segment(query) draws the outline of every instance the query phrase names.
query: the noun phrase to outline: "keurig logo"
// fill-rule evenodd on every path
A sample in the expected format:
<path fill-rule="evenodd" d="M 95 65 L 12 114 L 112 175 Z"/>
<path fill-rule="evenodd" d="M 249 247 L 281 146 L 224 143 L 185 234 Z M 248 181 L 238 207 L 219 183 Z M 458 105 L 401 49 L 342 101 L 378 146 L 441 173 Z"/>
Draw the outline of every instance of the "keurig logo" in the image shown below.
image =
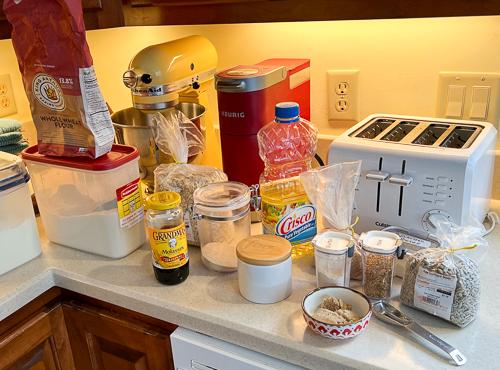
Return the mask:
<path fill-rule="evenodd" d="M 233 112 L 221 111 L 220 113 L 222 117 L 229 118 L 245 118 L 245 112 Z"/>

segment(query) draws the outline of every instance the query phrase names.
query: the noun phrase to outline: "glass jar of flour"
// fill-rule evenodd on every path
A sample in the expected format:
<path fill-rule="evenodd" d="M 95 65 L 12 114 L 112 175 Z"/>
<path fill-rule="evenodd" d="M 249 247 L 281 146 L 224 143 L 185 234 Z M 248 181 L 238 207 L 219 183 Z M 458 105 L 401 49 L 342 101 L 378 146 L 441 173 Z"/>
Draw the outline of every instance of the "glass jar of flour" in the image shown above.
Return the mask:
<path fill-rule="evenodd" d="M 244 184 L 237 182 L 224 182 L 209 184 L 199 188 L 194 193 L 194 214 L 198 221 L 198 229 L 203 263 L 207 268 L 217 271 L 224 272 L 237 271 L 236 245 L 241 240 L 250 236 L 251 219 L 250 214 L 250 189 Z"/>

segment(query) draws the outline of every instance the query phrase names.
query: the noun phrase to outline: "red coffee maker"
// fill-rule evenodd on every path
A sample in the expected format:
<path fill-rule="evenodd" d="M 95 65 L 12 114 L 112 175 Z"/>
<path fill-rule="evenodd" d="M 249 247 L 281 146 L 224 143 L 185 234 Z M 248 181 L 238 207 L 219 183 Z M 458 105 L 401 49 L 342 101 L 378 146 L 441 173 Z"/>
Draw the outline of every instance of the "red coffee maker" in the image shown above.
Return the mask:
<path fill-rule="evenodd" d="M 217 92 L 223 169 L 228 176 L 229 180 L 242 182 L 250 186 L 259 182 L 259 177 L 265 166 L 259 156 L 257 140 L 257 133 L 259 129 L 274 119 L 274 110 L 276 102 L 293 101 L 300 104 L 300 116 L 310 121 L 310 79 L 309 75 L 310 59 L 269 59 L 254 65 L 240 65 L 218 73 L 215 78 Z"/>

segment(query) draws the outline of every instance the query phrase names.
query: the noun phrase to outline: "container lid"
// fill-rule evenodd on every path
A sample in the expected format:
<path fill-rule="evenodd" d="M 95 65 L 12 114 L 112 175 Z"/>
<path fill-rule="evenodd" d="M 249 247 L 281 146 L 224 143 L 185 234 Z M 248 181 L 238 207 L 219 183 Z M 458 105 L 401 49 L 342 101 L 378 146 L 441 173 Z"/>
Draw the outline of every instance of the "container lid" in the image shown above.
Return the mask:
<path fill-rule="evenodd" d="M 312 241 L 312 243 L 315 249 L 328 254 L 342 255 L 347 253 L 349 248 L 353 246 L 354 242 L 353 238 L 349 235 L 345 233 L 333 231 L 324 231 L 324 232 L 317 234 Z"/>
<path fill-rule="evenodd" d="M 361 234 L 360 238 L 360 242 L 363 249 L 372 252 L 384 254 L 391 254 L 395 252 L 397 248 L 401 245 L 401 241 L 400 236 L 396 234 L 391 232 L 383 231 L 369 231 Z"/>
<path fill-rule="evenodd" d="M 18 156 L 3 152 L 0 151 L 0 192 L 8 190 L 12 188 L 21 184 L 27 183 L 29 180 L 29 176 L 22 161 Z"/>
<path fill-rule="evenodd" d="M 295 102 L 280 102 L 282 103 L 277 103 L 275 107 L 275 114 L 276 118 L 281 119 L 286 119 L 284 120 L 295 118 L 299 116 L 300 112 L 299 104 Z"/>
<path fill-rule="evenodd" d="M 133 160 L 139 157 L 139 153 L 137 149 L 131 146 L 117 144 L 113 144 L 111 151 L 104 155 L 96 159 L 81 157 L 66 157 L 46 156 L 39 153 L 37 144 L 26 149 L 22 153 L 22 158 L 27 161 L 31 161 L 64 167 L 66 167 L 89 171 L 106 171 L 116 168 Z"/>
<path fill-rule="evenodd" d="M 158 192 L 151 195 L 147 197 L 146 202 L 146 206 L 148 209 L 157 210 L 161 211 L 171 209 L 179 206 L 181 202 L 181 197 L 179 193 L 168 191 L 164 191 L 162 192 Z"/>
<path fill-rule="evenodd" d="M 266 266 L 275 265 L 288 259 L 291 255 L 292 246 L 288 240 L 274 235 L 255 235 L 241 240 L 237 245 L 236 249 L 237 257 L 242 261 L 251 265 Z"/>
<path fill-rule="evenodd" d="M 248 186 L 242 183 L 231 181 L 228 182 L 224 182 L 208 184 L 195 190 L 193 198 L 198 210 L 203 212 L 204 209 L 210 211 L 214 209 L 221 210 L 229 210 L 238 209 L 250 203 L 250 190 Z"/>

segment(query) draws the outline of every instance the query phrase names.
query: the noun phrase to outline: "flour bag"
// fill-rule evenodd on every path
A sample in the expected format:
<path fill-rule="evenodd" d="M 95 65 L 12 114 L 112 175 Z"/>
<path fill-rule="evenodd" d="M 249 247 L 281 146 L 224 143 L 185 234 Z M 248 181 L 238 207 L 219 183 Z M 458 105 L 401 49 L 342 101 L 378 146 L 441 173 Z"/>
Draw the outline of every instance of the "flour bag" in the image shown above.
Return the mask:
<path fill-rule="evenodd" d="M 32 116 L 37 130 L 38 146 L 39 153 L 47 155 L 97 158 L 110 151 L 114 138 L 114 132 L 109 112 L 100 90 L 92 63 L 92 59 L 86 40 L 81 0 L 4 0 L 3 10 L 8 20 L 13 26 L 12 40 L 22 75 L 25 90 L 30 103 Z"/>

